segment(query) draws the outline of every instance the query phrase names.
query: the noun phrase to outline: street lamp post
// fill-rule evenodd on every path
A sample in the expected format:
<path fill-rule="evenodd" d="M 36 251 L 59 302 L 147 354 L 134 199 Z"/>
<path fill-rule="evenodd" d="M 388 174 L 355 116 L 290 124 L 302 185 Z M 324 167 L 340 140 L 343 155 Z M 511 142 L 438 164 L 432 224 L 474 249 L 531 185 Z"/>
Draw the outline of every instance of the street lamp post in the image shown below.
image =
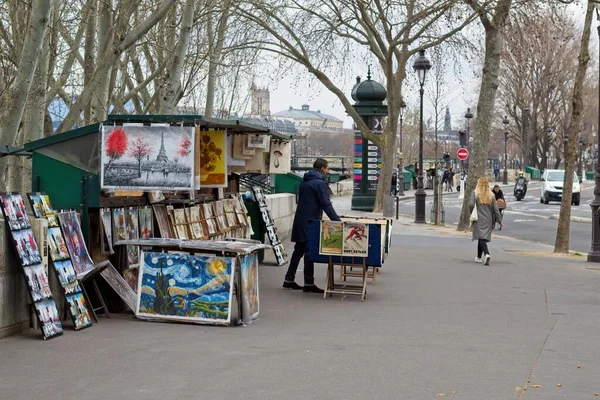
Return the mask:
<path fill-rule="evenodd" d="M 425 49 L 419 49 L 419 57 L 414 61 L 413 68 L 418 76 L 420 87 L 420 116 L 419 139 L 419 156 L 417 189 L 415 193 L 415 223 L 426 223 L 425 214 L 425 205 L 426 193 L 423 187 L 423 107 L 424 85 L 427 71 L 431 68 L 431 63 L 425 56 Z"/>
<path fill-rule="evenodd" d="M 507 160 L 507 150 L 508 132 L 507 128 L 509 124 L 509 120 L 505 114 L 503 121 L 502 122 L 504 126 L 504 145 L 505 143 L 504 150 L 504 165 L 503 180 L 503 184 L 506 185 L 508 184 Z"/>
<path fill-rule="evenodd" d="M 600 262 L 600 162 L 597 163 L 595 179 L 594 198 L 590 205 L 592 212 L 592 238 L 591 249 L 588 255 L 588 262 Z M 597 137 L 598 148 L 600 151 L 600 113 L 598 115 L 599 121 Z M 595 4 L 597 20 L 600 22 L 600 4 Z M 597 26 L 599 38 L 600 38 L 600 24 Z M 600 111 L 600 101 L 598 107 L 599 113 Z M 599 86 L 599 95 L 600 93 L 600 84 Z"/>
<path fill-rule="evenodd" d="M 398 173 L 397 177 L 398 187 L 397 196 L 404 196 L 404 187 L 403 164 L 403 121 L 403 112 L 406 107 L 406 103 L 402 100 L 400 104 L 400 139 L 399 148 L 400 156 L 398 162 Z"/>
<path fill-rule="evenodd" d="M 467 108 L 467 111 L 464 116 L 467 121 L 466 138 L 466 147 L 469 152 L 470 152 L 471 148 L 470 147 L 470 139 L 471 141 L 470 134 L 470 121 L 473 117 L 473 115 L 471 112 L 471 108 Z M 466 161 L 466 167 L 468 173 L 469 169 L 470 163 L 468 158 Z"/>

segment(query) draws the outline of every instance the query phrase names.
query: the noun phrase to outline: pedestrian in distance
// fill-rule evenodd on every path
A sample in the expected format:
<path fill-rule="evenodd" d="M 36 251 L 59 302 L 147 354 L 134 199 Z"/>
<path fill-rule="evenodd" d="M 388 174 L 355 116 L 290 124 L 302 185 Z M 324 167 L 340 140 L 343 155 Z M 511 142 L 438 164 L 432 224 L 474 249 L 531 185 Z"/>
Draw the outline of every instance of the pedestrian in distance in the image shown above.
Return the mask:
<path fill-rule="evenodd" d="M 503 192 L 500 188 L 499 185 L 495 185 L 492 190 L 494 194 L 498 208 L 500 212 L 501 217 L 503 220 L 503 213 L 506 207 L 506 203 Z M 500 225 L 499 230 L 503 229 Z"/>
<path fill-rule="evenodd" d="M 312 293 L 321 293 L 325 292 L 314 284 L 314 262 L 306 254 L 308 250 L 308 225 L 310 220 L 322 220 L 323 210 L 332 221 L 340 221 L 340 217 L 335 211 L 330 200 L 326 178 L 328 173 L 328 162 L 319 157 L 313 164 L 313 169 L 305 174 L 299 186 L 298 201 L 292 229 L 291 241 L 296 243 L 284 281 L 283 288 Z M 304 257 L 304 287 L 299 285 L 295 281 L 295 277 L 299 263 Z"/>
<path fill-rule="evenodd" d="M 443 174 L 442 177 L 442 186 L 447 192 L 448 188 L 448 185 L 450 185 L 448 181 L 449 169 L 446 169 Z"/>
<path fill-rule="evenodd" d="M 397 174 L 395 171 L 392 176 L 391 185 L 391 195 L 396 196 L 397 194 Z"/>
<path fill-rule="evenodd" d="M 483 262 L 485 265 L 489 265 L 491 257 L 488 247 L 488 244 L 491 240 L 492 231 L 497 221 L 503 228 L 502 218 L 494 195 L 490 189 L 489 183 L 486 177 L 480 177 L 474 191 L 471 195 L 469 203 L 471 215 L 470 219 L 472 223 L 472 240 L 478 240 L 477 255 L 475 261 L 479 263 Z"/>
<path fill-rule="evenodd" d="M 496 168 L 495 166 L 494 171 L 495 182 L 498 182 L 499 180 L 500 170 L 497 166 Z"/>
<path fill-rule="evenodd" d="M 448 171 L 448 175 L 447 180 L 448 182 L 447 187 L 447 191 L 452 192 L 453 192 L 453 181 L 454 183 L 453 177 L 455 176 L 455 172 L 453 170 L 451 166 Z"/>

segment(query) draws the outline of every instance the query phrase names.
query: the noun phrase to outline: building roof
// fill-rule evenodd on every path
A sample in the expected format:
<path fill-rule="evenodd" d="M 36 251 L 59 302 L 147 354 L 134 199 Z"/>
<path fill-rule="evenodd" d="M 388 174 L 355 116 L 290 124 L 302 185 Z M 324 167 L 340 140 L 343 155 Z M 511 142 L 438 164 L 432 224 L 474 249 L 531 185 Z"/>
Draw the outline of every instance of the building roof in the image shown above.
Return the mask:
<path fill-rule="evenodd" d="M 344 122 L 338 118 L 328 114 L 323 113 L 319 110 L 315 111 L 311 111 L 308 104 L 304 104 L 301 109 L 294 109 L 291 105 L 288 110 L 276 112 L 272 115 L 279 118 L 288 118 L 296 120 L 313 120 L 333 122 Z"/>

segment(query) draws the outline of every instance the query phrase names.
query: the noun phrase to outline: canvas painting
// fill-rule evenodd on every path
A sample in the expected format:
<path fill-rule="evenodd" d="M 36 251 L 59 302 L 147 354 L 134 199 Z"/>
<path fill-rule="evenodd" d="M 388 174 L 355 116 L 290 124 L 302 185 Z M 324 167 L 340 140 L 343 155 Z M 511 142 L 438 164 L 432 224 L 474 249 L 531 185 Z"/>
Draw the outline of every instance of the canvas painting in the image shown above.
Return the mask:
<path fill-rule="evenodd" d="M 264 193 L 260 187 L 256 186 L 252 188 L 255 198 L 259 205 L 259 208 L 267 207 L 266 199 Z"/>
<path fill-rule="evenodd" d="M 14 231 L 21 229 L 30 228 L 31 226 L 21 195 L 17 193 L 12 194 L 8 193 L 0 194 L 0 204 L 2 207 L 5 217 L 8 222 L 10 230 Z"/>
<path fill-rule="evenodd" d="M 194 128 L 178 126 L 105 126 L 102 129 L 101 164 L 100 176 L 102 189 L 114 189 L 129 188 L 143 190 L 194 190 Z"/>
<path fill-rule="evenodd" d="M 156 218 L 159 231 L 161 238 L 172 238 L 171 232 L 170 232 L 168 216 L 165 205 L 161 204 L 156 204 L 152 206 Z"/>
<path fill-rule="evenodd" d="M 82 290 L 79 284 L 77 281 L 73 283 L 66 286 L 64 286 L 64 289 L 65 295 L 68 295 L 76 293 L 82 292 Z"/>
<path fill-rule="evenodd" d="M 269 243 L 270 241 L 271 245 L 275 245 L 280 243 L 280 240 L 277 234 L 277 230 L 275 226 L 273 225 L 267 227 L 266 231 L 269 238 Z"/>
<path fill-rule="evenodd" d="M 222 188 L 227 187 L 227 135 L 225 131 L 221 130 L 200 131 L 200 153 L 196 155 L 196 161 L 200 166 L 200 187 L 207 188 Z"/>
<path fill-rule="evenodd" d="M 59 281 L 61 286 L 65 287 L 74 283 L 78 280 L 77 279 L 75 271 L 70 260 L 66 260 L 62 261 L 52 261 Z"/>
<path fill-rule="evenodd" d="M 268 135 L 261 135 L 251 134 L 249 135 L 248 136 L 248 142 L 247 147 L 249 148 L 253 148 L 266 149 L 268 145 L 268 140 L 269 142 L 270 138 Z"/>
<path fill-rule="evenodd" d="M 78 217 L 76 212 L 71 211 L 58 214 L 60 224 L 65 236 L 65 241 L 70 254 L 72 263 L 77 275 L 84 275 L 93 269 L 94 265 L 88 253 L 86 245 L 82 234 Z"/>
<path fill-rule="evenodd" d="M 349 222 L 343 222 L 343 251 L 342 255 L 347 256 L 368 257 L 368 225 L 363 223 Z"/>
<path fill-rule="evenodd" d="M 272 141 L 271 145 L 270 154 L 270 160 L 269 173 L 274 174 L 286 174 L 291 172 L 291 147 L 289 142 L 277 141 Z"/>
<path fill-rule="evenodd" d="M 70 258 L 69 253 L 67 248 L 60 228 L 56 227 L 48 228 L 48 243 L 50 251 L 50 256 L 53 261 L 68 259 Z"/>
<path fill-rule="evenodd" d="M 127 239 L 139 239 L 139 232 L 138 209 L 131 207 L 126 209 L 125 216 L 126 214 L 125 224 Z M 129 265 L 137 265 L 139 256 L 139 250 L 138 246 L 127 246 L 128 261 Z"/>
<path fill-rule="evenodd" d="M 256 253 L 251 254 L 240 257 L 241 287 L 241 299 L 242 321 L 245 323 L 249 323 L 257 318 L 259 313 L 259 296 L 258 273 L 258 257 Z"/>
<path fill-rule="evenodd" d="M 24 229 L 12 232 L 13 239 L 15 243 L 16 249 L 22 265 L 23 266 L 41 263 L 42 261 L 38 247 L 31 229 Z"/>
<path fill-rule="evenodd" d="M 233 290 L 233 273 L 235 265 L 235 258 L 227 257 L 197 256 L 169 253 L 142 252 L 142 260 L 140 267 L 136 316 L 143 318 L 172 320 L 176 321 L 215 324 L 229 324 L 231 317 L 231 309 Z"/>
<path fill-rule="evenodd" d="M 117 208 L 112 210 L 112 226 L 113 232 L 112 237 L 114 238 L 114 242 L 127 239 L 126 219 L 125 210 L 124 208 Z"/>
<path fill-rule="evenodd" d="M 139 222 L 139 237 L 143 239 L 147 239 L 153 237 L 153 224 L 152 209 L 149 207 L 143 207 L 138 210 Z"/>
<path fill-rule="evenodd" d="M 38 218 L 46 218 L 48 222 L 48 227 L 58 227 L 58 221 L 55 213 L 50 202 L 49 196 L 45 194 L 41 193 L 28 193 L 29 200 L 34 214 Z"/>
<path fill-rule="evenodd" d="M 271 216 L 269 211 L 268 208 L 262 208 L 260 209 L 262 218 L 265 224 L 265 226 L 269 226 L 274 224 L 274 223 Z"/>
<path fill-rule="evenodd" d="M 244 167 L 246 162 L 245 159 L 239 158 L 235 158 L 233 157 L 234 135 L 227 135 L 227 165 L 229 166 L 240 167 Z"/>
<path fill-rule="evenodd" d="M 112 213 L 110 209 L 101 209 L 100 212 L 101 221 L 103 236 L 103 251 L 107 254 L 113 254 L 114 252 L 112 245 L 113 245 L 112 224 Z"/>
<path fill-rule="evenodd" d="M 85 299 L 82 293 L 79 293 L 66 297 L 67 302 L 69 305 L 69 309 L 74 321 L 75 330 L 79 330 L 92 325 L 92 321 L 89 312 L 87 308 Z"/>
<path fill-rule="evenodd" d="M 47 300 L 35 303 L 35 307 L 40 321 L 43 333 L 45 339 L 60 335 L 63 333 L 63 329 L 58 311 L 54 300 L 49 299 Z"/>
<path fill-rule="evenodd" d="M 52 294 L 49 286 L 48 277 L 45 270 L 44 265 L 40 264 L 24 267 L 25 276 L 32 295 L 33 301 L 35 302 L 52 297 Z"/>
<path fill-rule="evenodd" d="M 28 195 L 33 213 L 36 218 L 43 218 L 44 214 L 42 213 L 40 196 L 41 198 L 41 193 L 29 193 Z"/>
<path fill-rule="evenodd" d="M 137 292 L 138 286 L 138 282 L 139 267 L 134 267 L 136 268 L 129 268 L 122 271 L 122 275 L 124 279 L 134 292 Z"/>
<path fill-rule="evenodd" d="M 335 221 L 321 221 L 319 254 L 326 255 L 341 255 L 343 251 L 343 245 L 344 241 L 343 232 L 343 223 Z"/>
<path fill-rule="evenodd" d="M 278 265 L 283 265 L 287 263 L 288 257 L 288 255 L 283 244 L 280 244 L 275 246 L 274 245 L 273 249 Z"/>

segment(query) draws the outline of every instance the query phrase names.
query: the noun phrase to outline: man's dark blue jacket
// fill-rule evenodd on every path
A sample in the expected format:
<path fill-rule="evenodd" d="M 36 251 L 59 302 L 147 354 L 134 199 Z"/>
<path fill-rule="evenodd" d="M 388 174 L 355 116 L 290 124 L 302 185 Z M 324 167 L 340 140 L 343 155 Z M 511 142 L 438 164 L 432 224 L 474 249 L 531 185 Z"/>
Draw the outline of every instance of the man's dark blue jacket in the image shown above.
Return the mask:
<path fill-rule="evenodd" d="M 340 221 L 339 217 L 332 206 L 328 193 L 327 184 L 323 175 L 317 169 L 313 169 L 304 175 L 303 180 L 299 186 L 299 197 L 292 230 L 291 242 L 306 242 L 308 239 L 308 224 L 310 220 L 321 220 L 323 210 L 332 221 Z"/>

